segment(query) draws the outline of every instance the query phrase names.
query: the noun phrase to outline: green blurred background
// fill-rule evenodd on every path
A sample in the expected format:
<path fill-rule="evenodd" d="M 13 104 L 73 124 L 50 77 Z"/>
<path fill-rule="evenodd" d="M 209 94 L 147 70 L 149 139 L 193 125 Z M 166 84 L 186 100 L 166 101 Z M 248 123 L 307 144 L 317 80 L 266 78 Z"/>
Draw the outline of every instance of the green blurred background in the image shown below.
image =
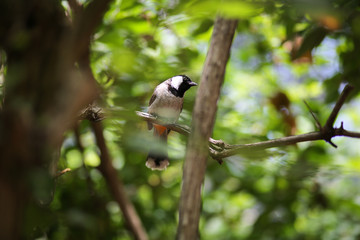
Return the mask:
<path fill-rule="evenodd" d="M 114 0 L 92 40 L 91 66 L 101 89 L 101 98 L 98 103 L 108 115 L 103 122 L 105 137 L 117 172 L 138 212 L 150 239 L 174 239 L 177 226 L 183 162 L 186 149 L 186 137 L 174 132 L 169 135 L 169 154 L 172 164 L 163 172 L 152 171 L 145 167 L 146 152 L 153 141 L 144 121 L 136 117 L 135 111 L 145 111 L 154 88 L 162 81 L 179 74 L 186 74 L 194 81 L 199 83 L 216 13 L 239 20 L 220 98 L 213 138 L 221 139 L 230 144 L 248 143 L 309 132 L 316 130 L 315 122 L 302 100 L 306 100 L 323 125 L 346 82 L 355 86 L 355 93 L 359 92 L 360 58 L 360 2 L 353 0 L 292 0 L 205 1 L 195 0 L 184 1 L 176 0 Z M 312 142 L 230 157 L 221 165 L 209 158 L 202 194 L 202 213 L 200 223 L 200 237 L 207 240 L 235 239 L 360 239 L 360 151 L 358 139 L 336 138 L 337 150 L 324 142 Z M 85 151 L 81 153 L 73 131 L 66 132 L 58 169 L 72 168 L 70 172 L 57 179 L 54 198 L 49 208 L 32 206 L 27 209 L 25 232 L 31 239 L 132 239 L 118 205 L 109 193 L 106 183 L 97 167 L 100 163 L 99 154 L 89 123 L 83 120 L 79 128 L 80 139 Z M 346 129 L 360 131 L 360 98 L 354 93 L 340 112 L 336 125 L 343 121 Z M 181 124 L 191 125 L 191 115 L 197 88 L 186 92 L 184 107 L 180 120 Z M 70 9 L 66 1 L 61 1 L 65 12 Z"/>

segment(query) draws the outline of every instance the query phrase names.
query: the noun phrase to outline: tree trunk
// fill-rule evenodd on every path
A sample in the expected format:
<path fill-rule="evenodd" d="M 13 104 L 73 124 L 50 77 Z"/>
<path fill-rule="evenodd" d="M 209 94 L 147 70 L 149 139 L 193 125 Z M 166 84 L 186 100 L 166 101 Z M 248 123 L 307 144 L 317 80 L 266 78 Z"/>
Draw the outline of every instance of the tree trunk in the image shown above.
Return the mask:
<path fill-rule="evenodd" d="M 22 224 L 24 217 L 24 211 L 31 199 L 41 202 L 51 198 L 53 177 L 47 170 L 54 158 L 54 152 L 58 150 L 61 144 L 63 134 L 77 119 L 78 112 L 84 107 L 95 99 L 97 92 L 96 82 L 86 76 L 81 69 L 76 69 L 75 64 L 87 51 L 92 33 L 101 20 L 111 0 L 93 0 L 87 6 L 82 17 L 81 26 L 72 26 L 70 20 L 65 16 L 61 1 L 51 0 L 0 0 L 0 49 L 6 53 L 7 65 L 4 87 L 4 103 L 0 115 L 0 239 L 16 239 L 21 238 Z"/>
<path fill-rule="evenodd" d="M 218 17 L 215 23 L 211 41 L 203 71 L 194 108 L 192 130 L 188 143 L 183 173 L 183 183 L 180 202 L 179 213 L 179 223 L 177 231 L 177 240 L 191 240 L 200 238 L 198 230 L 201 204 L 201 185 L 203 181 L 206 168 L 206 160 L 208 156 L 208 140 L 212 133 L 220 90 L 224 77 L 226 65 L 229 58 L 231 45 L 237 24 L 237 20 L 229 20 Z"/>

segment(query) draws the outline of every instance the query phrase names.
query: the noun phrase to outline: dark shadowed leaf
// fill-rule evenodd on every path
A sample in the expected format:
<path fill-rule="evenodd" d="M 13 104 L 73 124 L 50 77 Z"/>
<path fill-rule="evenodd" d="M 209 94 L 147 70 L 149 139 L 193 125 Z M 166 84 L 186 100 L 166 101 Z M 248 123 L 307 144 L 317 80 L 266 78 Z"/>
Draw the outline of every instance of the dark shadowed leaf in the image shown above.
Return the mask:
<path fill-rule="evenodd" d="M 318 26 L 314 27 L 310 27 L 310 29 L 309 30 L 305 32 L 305 35 L 301 45 L 299 49 L 295 55 L 294 58 L 295 59 L 301 56 L 306 52 L 308 51 L 312 51 L 315 47 L 319 46 L 325 37 L 328 33 L 328 30 L 322 27 Z"/>

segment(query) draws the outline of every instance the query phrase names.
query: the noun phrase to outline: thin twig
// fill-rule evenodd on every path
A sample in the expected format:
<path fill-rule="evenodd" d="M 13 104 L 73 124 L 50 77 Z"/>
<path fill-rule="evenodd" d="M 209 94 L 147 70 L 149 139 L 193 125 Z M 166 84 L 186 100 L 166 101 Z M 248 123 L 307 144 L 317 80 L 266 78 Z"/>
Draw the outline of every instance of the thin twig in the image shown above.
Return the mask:
<path fill-rule="evenodd" d="M 70 168 L 67 168 L 61 171 L 56 174 L 55 178 L 57 178 L 68 172 L 72 171 L 71 170 Z"/>
<path fill-rule="evenodd" d="M 184 125 L 176 124 L 169 124 L 159 118 L 156 117 L 148 113 L 137 111 L 136 110 L 136 114 L 144 120 L 153 123 L 157 123 L 162 125 L 169 129 L 177 132 L 183 135 L 187 136 L 190 134 L 191 130 L 188 126 Z"/>
<path fill-rule="evenodd" d="M 295 143 L 312 141 L 321 140 L 325 140 L 323 132 L 319 131 L 293 136 L 289 136 L 281 138 L 265 141 L 255 143 L 236 145 L 230 145 L 230 149 L 225 149 L 224 151 L 211 153 L 212 158 L 224 158 L 245 152 L 262 150 L 270 148 L 286 146 L 295 144 Z M 343 129 L 339 128 L 335 128 L 332 134 L 332 137 L 341 136 L 355 138 L 360 138 L 360 133 L 347 131 Z"/>
<path fill-rule="evenodd" d="M 354 132 L 345 130 L 343 126 L 344 125 L 342 121 L 341 124 L 340 128 L 338 128 L 334 129 L 336 137 L 337 136 L 344 136 L 354 138 L 360 138 L 360 133 L 358 132 Z"/>
<path fill-rule="evenodd" d="M 315 121 L 316 125 L 317 128 L 321 130 L 322 128 L 321 124 L 319 120 L 315 114 L 312 110 L 308 103 L 304 100 L 305 101 L 303 101 L 306 106 L 308 109 L 310 113 Z"/>

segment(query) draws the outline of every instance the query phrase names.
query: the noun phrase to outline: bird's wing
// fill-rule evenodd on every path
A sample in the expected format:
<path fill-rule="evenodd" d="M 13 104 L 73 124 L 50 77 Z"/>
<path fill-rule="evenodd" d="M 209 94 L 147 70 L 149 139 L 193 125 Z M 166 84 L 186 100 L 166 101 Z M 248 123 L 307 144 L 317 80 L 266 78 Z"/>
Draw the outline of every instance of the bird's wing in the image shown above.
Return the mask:
<path fill-rule="evenodd" d="M 153 94 L 149 102 L 149 106 L 154 102 L 157 96 L 155 95 L 157 94 Z"/>
<path fill-rule="evenodd" d="M 155 93 L 154 93 L 150 99 L 149 104 L 149 106 L 155 101 L 156 97 L 157 97 Z M 148 130 L 151 130 L 153 126 L 153 124 L 149 122 L 147 122 L 148 128 Z"/>

